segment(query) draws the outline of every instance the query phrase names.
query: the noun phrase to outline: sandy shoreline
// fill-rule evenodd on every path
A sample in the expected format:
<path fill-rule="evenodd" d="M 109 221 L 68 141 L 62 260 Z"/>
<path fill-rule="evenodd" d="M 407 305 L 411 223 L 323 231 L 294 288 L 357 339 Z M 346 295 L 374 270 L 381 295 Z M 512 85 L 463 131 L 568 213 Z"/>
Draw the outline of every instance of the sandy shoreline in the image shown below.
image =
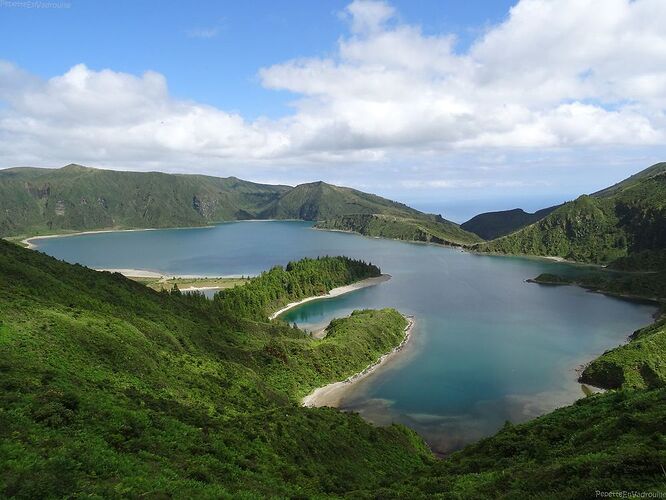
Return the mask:
<path fill-rule="evenodd" d="M 158 272 L 140 269 L 118 268 L 101 268 L 94 270 L 101 272 L 119 273 L 129 278 L 153 278 L 157 279 L 166 278 L 164 274 Z"/>
<path fill-rule="evenodd" d="M 32 241 L 43 239 L 62 238 L 82 235 L 106 233 L 125 232 L 154 231 L 169 229 L 169 230 L 176 229 L 209 229 L 215 226 L 195 226 L 191 227 L 160 228 L 147 228 L 125 229 L 115 229 L 93 230 L 69 233 L 37 236 L 33 236 L 26 238 L 20 241 L 30 249 L 34 249 L 38 246 Z"/>
<path fill-rule="evenodd" d="M 299 221 L 299 219 L 249 219 L 245 220 L 240 220 L 222 221 L 203 226 L 190 226 L 170 227 L 148 228 L 120 229 L 112 229 L 90 230 L 77 232 L 36 236 L 31 236 L 20 241 L 30 249 L 34 249 L 38 246 L 33 243 L 33 240 L 57 238 L 91 234 L 122 232 L 156 231 L 160 230 L 187 229 L 211 229 L 220 224 L 243 222 L 268 222 L 291 221 Z"/>
<path fill-rule="evenodd" d="M 217 290 L 221 290 L 222 288 L 221 287 L 211 286 L 206 286 L 204 287 L 189 287 L 180 289 L 181 292 L 204 291 Z"/>
<path fill-rule="evenodd" d="M 334 288 L 324 295 L 308 297 L 302 300 L 290 303 L 270 315 L 269 318 L 271 320 L 276 318 L 285 312 L 297 306 L 311 301 L 332 298 L 360 289 L 375 285 L 390 280 L 391 276 L 387 274 L 383 274 L 377 277 L 370 278 L 345 286 Z"/>
<path fill-rule="evenodd" d="M 360 372 L 351 376 L 344 381 L 336 382 L 327 385 L 316 389 L 302 399 L 301 405 L 307 407 L 337 407 L 345 393 L 356 383 L 365 378 L 398 354 L 407 344 L 411 338 L 415 321 L 413 316 L 405 316 L 408 322 L 405 328 L 405 337 L 400 344 Z"/>

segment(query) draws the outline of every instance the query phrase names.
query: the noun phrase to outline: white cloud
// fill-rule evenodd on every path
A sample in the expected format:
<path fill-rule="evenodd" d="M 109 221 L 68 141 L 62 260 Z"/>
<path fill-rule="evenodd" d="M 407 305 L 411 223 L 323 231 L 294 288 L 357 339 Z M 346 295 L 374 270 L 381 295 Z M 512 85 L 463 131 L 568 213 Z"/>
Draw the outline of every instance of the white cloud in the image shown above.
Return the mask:
<path fill-rule="evenodd" d="M 489 28 L 463 53 L 457 51 L 454 33 L 425 35 L 418 26 L 401 23 L 394 8 L 385 2 L 356 0 L 342 12 L 351 31 L 340 39 L 335 55 L 287 61 L 259 70 L 261 82 L 268 89 L 288 90 L 297 96 L 292 114 L 276 120 L 262 118 L 250 122 L 239 114 L 170 96 L 165 76 L 150 71 L 138 76 L 109 70 L 94 71 L 82 64 L 48 80 L 40 79 L 5 61 L 0 64 L 0 161 L 4 164 L 53 164 L 79 161 L 97 165 L 130 165 L 136 168 L 222 167 L 226 165 L 300 165 L 330 163 L 406 162 L 414 166 L 435 156 L 460 151 L 486 152 L 521 149 L 580 149 L 611 145 L 637 148 L 663 144 L 666 137 L 666 36 L 666 1 L 654 0 L 520 0 L 503 23 Z M 215 30 L 192 30 L 191 36 L 215 36 Z"/>
<path fill-rule="evenodd" d="M 487 147 L 561 147 L 612 144 L 635 145 L 658 144 L 664 141 L 666 96 L 666 39 L 661 28 L 666 19 L 666 3 L 658 0 L 523 0 L 512 9 L 506 22 L 489 30 L 464 54 L 455 53 L 455 38 L 448 34 L 425 36 L 418 27 L 398 24 L 387 28 L 388 7 L 383 12 L 375 2 L 354 2 L 346 11 L 362 13 L 359 23 L 352 22 L 352 35 L 340 41 L 338 58 L 291 61 L 261 70 L 265 86 L 301 94 L 298 117 L 319 126 L 310 128 L 309 142 L 317 144 L 317 133 L 329 136 L 332 124 L 346 136 L 344 144 L 378 148 L 421 147 L 426 144 L 439 149 Z"/>
<path fill-rule="evenodd" d="M 353 32 L 376 32 L 380 30 L 386 22 L 392 18 L 395 14 L 395 9 L 385 2 L 373 0 L 355 0 L 347 6 L 343 13 L 343 18 L 348 18 Z"/>

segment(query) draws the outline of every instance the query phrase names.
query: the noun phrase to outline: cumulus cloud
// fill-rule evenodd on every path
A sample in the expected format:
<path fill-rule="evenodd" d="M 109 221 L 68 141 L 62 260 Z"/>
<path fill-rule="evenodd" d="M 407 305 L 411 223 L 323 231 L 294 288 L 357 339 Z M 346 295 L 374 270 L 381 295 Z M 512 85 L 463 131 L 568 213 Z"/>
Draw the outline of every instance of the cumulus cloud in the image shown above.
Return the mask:
<path fill-rule="evenodd" d="M 385 24 L 393 13 L 384 3 L 357 1 L 346 8 L 353 20 L 356 12 L 362 13 L 359 22 L 352 22 L 352 34 L 339 42 L 338 58 L 289 61 L 260 71 L 266 87 L 300 93 L 299 116 L 313 122 L 319 119 L 319 127 L 310 129 L 310 141 L 317 144 L 319 131 L 327 135 L 331 124 L 345 131 L 346 143 L 378 148 L 431 146 L 443 148 L 504 147 L 558 147 L 612 144 L 657 144 L 664 140 L 666 41 L 660 27 L 666 19 L 666 4 L 659 0 L 523 0 L 511 9 L 507 21 L 488 30 L 462 55 L 455 51 L 455 38 L 449 34 L 426 36 L 417 26 Z"/>
<path fill-rule="evenodd" d="M 502 23 L 488 29 L 464 51 L 458 50 L 454 33 L 425 34 L 419 26 L 401 23 L 393 6 L 381 1 L 355 0 L 342 12 L 350 30 L 339 39 L 334 55 L 286 61 L 259 70 L 260 82 L 268 89 L 285 90 L 295 94 L 294 113 L 279 119 L 246 120 L 243 116 L 199 103 L 172 98 L 164 76 L 151 71 L 137 76 L 108 69 L 96 71 L 81 64 L 45 81 L 8 62 L 0 62 L 0 154 L 4 164 L 40 164 L 76 160 L 99 164 L 125 164 L 149 166 L 255 164 L 302 164 L 383 162 L 407 158 L 413 163 L 447 152 L 496 149 L 583 148 L 611 145 L 638 147 L 663 144 L 666 134 L 666 35 L 666 3 L 661 0 L 520 0 Z"/>

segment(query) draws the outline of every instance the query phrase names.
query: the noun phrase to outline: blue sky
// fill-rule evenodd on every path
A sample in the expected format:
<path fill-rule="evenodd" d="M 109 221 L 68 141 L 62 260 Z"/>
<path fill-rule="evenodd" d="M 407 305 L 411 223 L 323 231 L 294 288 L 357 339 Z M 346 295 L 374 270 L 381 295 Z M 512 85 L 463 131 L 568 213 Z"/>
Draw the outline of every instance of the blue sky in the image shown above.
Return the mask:
<path fill-rule="evenodd" d="M 662 159 L 665 124 L 666 42 L 660 28 L 666 20 L 664 2 L 653 0 L 394 1 L 148 2 L 57 1 L 53 2 L 0 2 L 0 168 L 20 165 L 57 166 L 71 162 L 110 168 L 235 175 L 256 181 L 294 183 L 321 179 L 379 193 L 461 221 L 478 211 L 522 207 L 533 210 L 600 188 Z"/>
<path fill-rule="evenodd" d="M 152 69 L 167 76 L 171 93 L 175 96 L 238 111 L 251 118 L 263 115 L 278 117 L 289 112 L 288 104 L 293 97 L 289 92 L 270 91 L 262 87 L 256 74 L 259 68 L 290 59 L 331 53 L 345 26 L 339 15 L 349 1 L 278 0 L 218 1 L 73 1 L 61 2 L 71 7 L 50 9 L 6 8 L 0 10 L 0 28 L 4 57 L 31 72 L 46 78 L 59 74 L 82 62 L 92 69 L 112 68 L 117 71 L 139 74 Z M 459 47 L 463 50 L 483 27 L 504 18 L 513 2 L 502 0 L 475 0 L 465 1 L 420 0 L 393 2 L 403 20 L 421 25 L 426 32 L 452 31 L 460 37 Z"/>

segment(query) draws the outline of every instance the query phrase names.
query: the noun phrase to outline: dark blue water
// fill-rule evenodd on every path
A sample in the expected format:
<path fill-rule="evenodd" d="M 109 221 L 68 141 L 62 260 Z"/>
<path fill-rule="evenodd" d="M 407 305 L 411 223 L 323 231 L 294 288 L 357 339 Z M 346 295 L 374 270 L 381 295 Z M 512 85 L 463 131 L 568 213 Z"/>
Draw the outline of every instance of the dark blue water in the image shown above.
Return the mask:
<path fill-rule="evenodd" d="M 343 399 L 341 407 L 359 412 L 376 423 L 402 422 L 422 433 L 437 451 L 447 452 L 493 432 L 507 421 L 520 422 L 583 397 L 575 369 L 600 353 L 625 341 L 627 335 L 652 321 L 653 306 L 611 298 L 574 287 L 558 287 L 529 284 L 524 281 L 544 272 L 575 275 L 584 268 L 537 259 L 472 255 L 443 247 L 367 238 L 350 234 L 312 230 L 308 222 L 244 222 L 224 224 L 211 228 L 108 233 L 39 240 L 39 249 L 53 256 L 97 268 L 129 268 L 154 270 L 170 275 L 182 274 L 211 276 L 254 275 L 274 265 L 308 256 L 343 255 L 370 260 L 392 276 L 391 281 L 337 298 L 309 303 L 288 312 L 283 319 L 312 329 L 325 325 L 333 317 L 343 316 L 358 308 L 394 307 L 417 318 L 413 340 L 402 355 L 360 383 Z"/>

